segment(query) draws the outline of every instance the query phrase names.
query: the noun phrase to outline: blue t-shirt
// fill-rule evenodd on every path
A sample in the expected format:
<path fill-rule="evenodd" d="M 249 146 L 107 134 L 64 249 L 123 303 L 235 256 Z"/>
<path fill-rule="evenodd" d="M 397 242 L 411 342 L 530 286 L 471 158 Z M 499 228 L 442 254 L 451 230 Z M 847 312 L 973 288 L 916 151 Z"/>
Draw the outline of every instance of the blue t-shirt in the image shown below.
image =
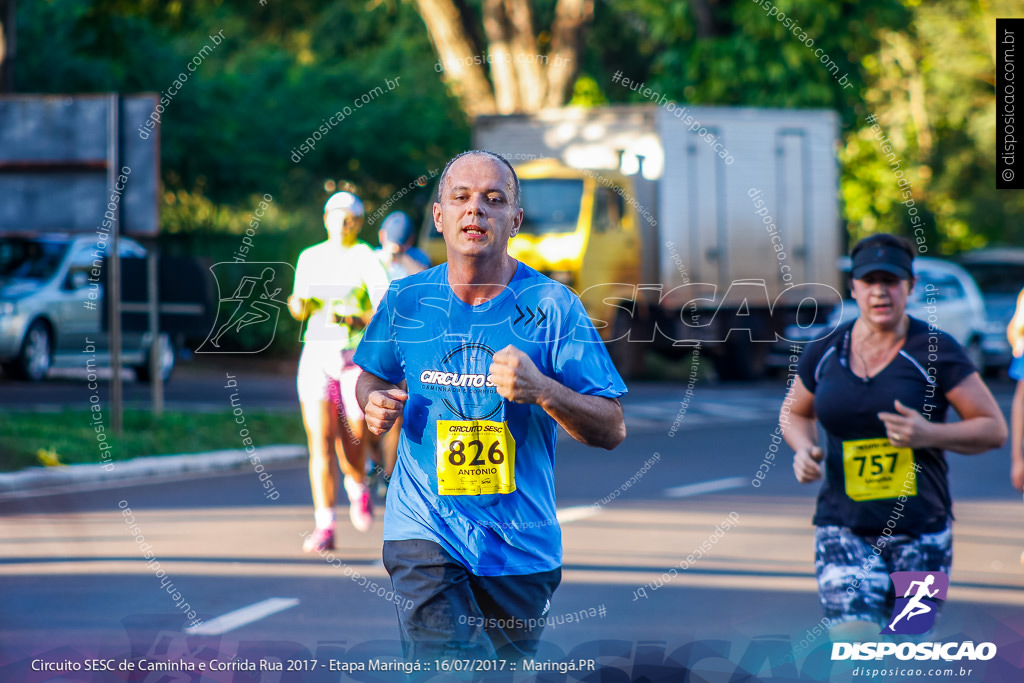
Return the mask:
<path fill-rule="evenodd" d="M 488 302 L 473 307 L 457 297 L 449 284 L 447 263 L 393 282 L 356 351 L 354 362 L 368 372 L 392 383 L 406 381 L 408 394 L 396 465 L 389 488 L 384 523 L 384 540 L 426 539 L 439 543 L 474 574 L 484 576 L 527 574 L 552 570 L 562 564 L 561 531 L 556 517 L 554 467 L 557 423 L 537 405 L 506 402 L 486 380 L 493 355 L 510 344 L 526 353 L 542 373 L 579 393 L 614 398 L 627 391 L 579 299 L 569 289 L 520 262 L 506 290 Z M 516 491 L 475 495 L 438 494 L 438 420 L 505 422 L 515 443 L 514 471 Z"/>

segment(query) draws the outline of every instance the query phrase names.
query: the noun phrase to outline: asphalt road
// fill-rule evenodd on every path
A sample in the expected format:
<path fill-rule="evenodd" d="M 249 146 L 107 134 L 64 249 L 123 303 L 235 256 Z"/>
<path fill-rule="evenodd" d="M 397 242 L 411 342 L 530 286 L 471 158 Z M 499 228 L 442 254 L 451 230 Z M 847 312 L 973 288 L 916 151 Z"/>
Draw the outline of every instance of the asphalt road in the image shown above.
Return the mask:
<path fill-rule="evenodd" d="M 563 436 L 558 449 L 557 482 L 565 555 L 563 581 L 553 601 L 539 661 L 556 668 L 571 660 L 594 660 L 601 674 L 516 672 L 514 680 L 694 681 L 789 680 L 858 681 L 854 666 L 923 668 L 941 680 L 1000 683 L 1024 679 L 1024 576 L 1019 559 L 1024 546 L 1021 498 L 1008 484 L 1008 449 L 979 456 L 949 456 L 957 516 L 953 584 L 933 639 L 996 643 L 999 655 L 989 662 L 829 662 L 814 579 L 811 516 L 816 487 L 796 484 L 785 456 L 757 489 L 751 483 L 768 447 L 783 389 L 781 382 L 720 387 L 698 385 L 689 400 L 680 385 L 636 385 L 625 402 L 630 437 L 613 453 L 586 448 Z M 394 661 L 398 656 L 396 607 L 386 599 L 390 581 L 380 563 L 381 525 L 362 535 L 342 523 L 335 554 L 325 559 L 301 554 L 302 534 L 311 530 L 311 505 L 305 469 L 297 463 L 270 471 L 281 498 L 269 502 L 252 470 L 0 502 L 0 681 L 96 680 L 195 681 L 303 681 L 398 680 L 393 673 L 334 670 Z M 32 672 L 32 661 L 58 663 L 83 657 L 110 658 L 116 667 L 141 662 L 283 662 L 303 671 L 145 671 L 114 674 Z M 289 378 L 256 375 L 239 375 L 239 387 L 265 382 L 268 405 L 280 399 Z M 194 396 L 219 388 L 215 378 L 195 379 Z M 712 551 L 690 564 L 687 557 L 713 537 Z M 994 385 L 1004 410 L 1008 408 L 1010 384 Z M 885 675 L 874 680 L 910 681 L 929 674 Z M 452 680 L 453 673 L 433 671 L 431 680 Z M 199 632 L 184 631 L 196 619 L 203 620 Z"/>
<path fill-rule="evenodd" d="M 246 404 L 272 410 L 297 409 L 298 404 L 295 383 L 296 361 L 279 361 L 271 365 L 253 362 L 236 355 L 226 356 L 219 362 L 206 361 L 202 364 L 180 364 L 164 387 L 165 406 L 170 410 L 224 410 L 224 378 L 231 373 L 245 388 Z M 33 382 L 13 380 L 0 374 L 0 410 L 30 410 L 87 409 L 90 396 L 93 392 L 88 389 L 85 370 L 80 369 L 60 368 L 51 371 L 47 381 Z M 125 406 L 129 408 L 147 408 L 151 403 L 151 388 L 149 384 L 136 381 L 131 371 L 123 370 L 122 383 Z M 106 404 L 109 400 L 110 368 L 103 368 L 97 373 L 101 379 L 98 391 L 101 400 Z"/>

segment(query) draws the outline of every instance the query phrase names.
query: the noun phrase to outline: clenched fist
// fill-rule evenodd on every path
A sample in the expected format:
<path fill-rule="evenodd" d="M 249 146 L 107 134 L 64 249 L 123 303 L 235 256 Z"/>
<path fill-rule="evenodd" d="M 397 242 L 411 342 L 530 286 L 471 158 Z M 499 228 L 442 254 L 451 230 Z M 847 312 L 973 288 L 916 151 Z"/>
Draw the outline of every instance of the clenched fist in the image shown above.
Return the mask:
<path fill-rule="evenodd" d="M 384 390 L 373 391 L 369 396 L 364 411 L 365 421 L 371 432 L 376 435 L 380 435 L 390 430 L 402 413 L 408 397 L 408 393 L 400 389 Z"/>
<path fill-rule="evenodd" d="M 820 464 L 823 459 L 824 454 L 821 448 L 816 446 L 800 448 L 794 455 L 793 469 L 797 480 L 801 483 L 809 483 L 822 478 L 823 474 Z"/>
<path fill-rule="evenodd" d="M 488 381 L 495 385 L 498 394 L 508 400 L 519 403 L 539 403 L 543 393 L 553 380 L 543 375 L 526 353 L 510 345 L 495 354 L 489 370 Z"/>

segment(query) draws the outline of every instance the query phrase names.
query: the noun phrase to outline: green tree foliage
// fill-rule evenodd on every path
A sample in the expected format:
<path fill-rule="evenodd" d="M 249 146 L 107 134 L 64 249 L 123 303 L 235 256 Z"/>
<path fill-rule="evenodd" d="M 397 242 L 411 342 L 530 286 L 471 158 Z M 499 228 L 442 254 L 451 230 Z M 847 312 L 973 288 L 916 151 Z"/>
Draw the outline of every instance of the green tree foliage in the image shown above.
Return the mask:
<path fill-rule="evenodd" d="M 829 108 L 838 111 L 842 120 L 841 193 L 850 240 L 885 230 L 923 239 L 929 253 L 940 255 L 993 243 L 1024 242 L 1024 200 L 1019 193 L 995 191 L 994 17 L 1015 15 L 1011 2 L 889 0 L 814 2 L 807 0 L 698 0 L 663 2 L 656 0 L 611 0 L 598 6 L 590 39 L 591 55 L 600 54 L 600 64 L 587 66 L 610 101 L 644 101 L 640 96 L 610 81 L 616 70 L 674 100 L 691 104 L 772 107 Z M 839 84 L 845 74 L 849 86 Z"/>
<path fill-rule="evenodd" d="M 1024 203 L 1019 193 L 995 190 L 995 154 L 994 37 L 995 17 L 1014 14 L 1009 3 L 978 3 L 965 0 L 931 3 L 906 0 L 913 19 L 905 31 L 881 30 L 879 49 L 862 60 L 867 82 L 863 97 L 863 111 L 877 120 L 869 128 L 867 123 L 849 135 L 840 157 L 846 172 L 844 195 L 852 231 L 857 237 L 884 229 L 911 235 L 915 227 L 911 209 L 919 208 L 924 218 L 923 248 L 941 255 L 994 243 L 1019 244 L 1024 237 Z M 892 146 L 895 159 L 883 158 L 877 137 L 884 137 Z M 901 180 L 893 180 L 898 171 L 904 172 Z"/>
<path fill-rule="evenodd" d="M 606 74 L 603 84 L 612 100 L 628 101 L 636 97 L 607 79 L 616 69 L 679 102 L 708 105 L 734 105 L 767 107 L 830 108 L 839 110 L 846 125 L 851 125 L 864 81 L 859 66 L 860 57 L 877 49 L 876 33 L 882 27 L 903 27 L 910 17 L 897 0 L 814 2 L 806 0 L 724 0 L 716 3 L 705 0 L 662 2 L 655 0 L 609 0 L 610 12 L 598 14 L 601 29 L 595 29 L 594 40 L 609 46 Z"/>
<path fill-rule="evenodd" d="M 17 87 L 20 92 L 164 92 L 211 36 L 222 30 L 225 39 L 188 80 L 165 111 L 161 133 L 165 198 L 162 219 L 166 231 L 192 232 L 203 229 L 237 233 L 244 228 L 259 196 L 268 193 L 275 197 L 273 217 L 263 229 L 288 230 L 292 246 L 283 258 L 322 235 L 319 208 L 333 184 L 360 192 L 371 211 L 469 144 L 467 117 L 442 82 L 424 22 L 410 0 L 271 1 L 231 0 L 191 3 L 150 0 L 41 0 L 19 4 Z M 930 253 L 940 254 L 990 243 L 1024 241 L 1024 197 L 994 190 L 994 18 L 1015 14 L 1010 0 L 925 2 L 921 0 L 607 0 L 595 2 L 572 102 L 586 106 L 643 100 L 611 79 L 616 70 L 678 102 L 707 105 L 835 109 L 841 117 L 841 196 L 850 239 L 885 230 L 924 238 Z M 292 153 L 333 114 L 379 86 L 386 92 L 330 130 L 296 164 Z M 481 0 L 459 0 L 469 37 L 482 46 Z M 422 209 L 429 186 L 415 186 L 393 208 Z M 539 0 L 533 5 L 536 26 L 551 26 L 556 0 Z M 539 49 L 548 50 L 552 36 L 541 30 L 536 37 Z M 387 80 L 401 84 L 387 93 Z"/>
<path fill-rule="evenodd" d="M 439 87 L 431 48 L 419 17 L 405 2 L 270 2 L 263 6 L 248 0 L 196 3 L 112 0 L 51 0 L 20 5 L 17 85 L 20 92 L 166 92 L 205 45 L 213 48 L 167 105 L 161 121 L 161 155 L 164 191 L 162 226 L 168 232 L 207 230 L 241 232 L 261 195 L 273 195 L 275 211 L 263 230 L 296 229 L 295 249 L 322 238 L 321 205 L 335 185 L 358 191 L 371 211 L 403 185 L 444 163 L 452 151 L 468 146 L 468 126 L 456 103 Z M 373 241 L 377 228 L 367 225 L 364 236 Z M 415 211 L 412 199 L 394 206 Z M 312 144 L 305 152 L 298 149 L 308 139 Z M 225 38 L 214 47 L 214 34 Z"/>

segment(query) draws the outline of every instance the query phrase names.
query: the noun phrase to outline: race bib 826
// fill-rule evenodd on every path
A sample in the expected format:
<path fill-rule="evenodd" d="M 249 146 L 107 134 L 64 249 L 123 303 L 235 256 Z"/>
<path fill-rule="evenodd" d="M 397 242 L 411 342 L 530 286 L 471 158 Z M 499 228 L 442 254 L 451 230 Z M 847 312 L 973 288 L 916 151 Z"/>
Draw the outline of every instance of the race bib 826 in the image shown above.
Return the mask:
<path fill-rule="evenodd" d="M 438 491 L 439 495 L 463 495 L 506 494 L 516 490 L 515 475 L 515 443 L 505 422 L 477 420 L 439 420 L 437 424 L 437 457 Z"/>

